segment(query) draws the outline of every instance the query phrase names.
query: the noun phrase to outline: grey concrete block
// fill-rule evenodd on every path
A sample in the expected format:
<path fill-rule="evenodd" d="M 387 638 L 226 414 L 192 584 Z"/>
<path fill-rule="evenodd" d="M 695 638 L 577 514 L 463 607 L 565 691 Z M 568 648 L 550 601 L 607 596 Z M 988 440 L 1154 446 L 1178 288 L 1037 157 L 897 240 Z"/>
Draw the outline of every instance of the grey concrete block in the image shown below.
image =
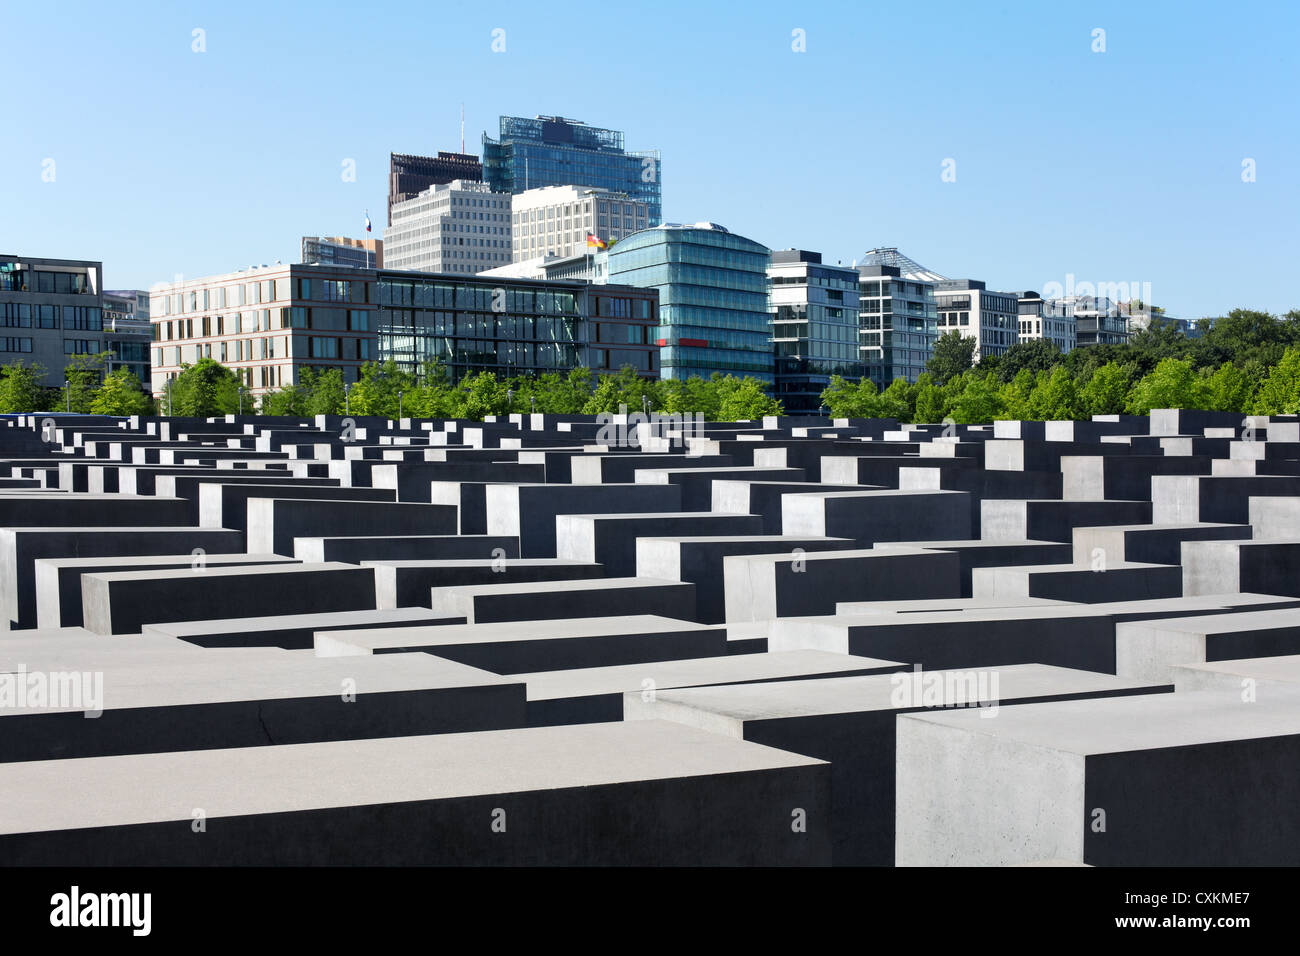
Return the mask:
<path fill-rule="evenodd" d="M 704 512 L 712 510 L 713 484 L 718 481 L 748 480 L 782 482 L 800 482 L 806 478 L 802 469 L 730 466 L 725 468 L 683 467 L 664 469 L 646 469 L 637 471 L 635 480 L 638 485 L 675 485 L 681 489 L 682 511 Z"/>
<path fill-rule="evenodd" d="M 1192 866 L 1293 865 L 1300 863 L 1300 820 L 1291 810 L 1300 796 L 1300 697 L 1244 705 L 1215 694 L 1189 693 L 1043 703 L 1002 709 L 995 722 L 970 711 L 934 712 L 900 716 L 897 729 L 897 865 L 998 865 L 1054 858 L 1097 865 Z M 1104 815 L 1104 829 L 1095 826 L 1099 809 Z M 1265 778 L 1268 786 L 1242 785 Z"/>
<path fill-rule="evenodd" d="M 1098 674 L 1030 664 L 962 672 L 903 672 L 897 674 L 660 690 L 648 697 L 634 691 L 624 695 L 626 720 L 667 720 L 831 762 L 832 859 L 836 865 L 887 866 L 894 862 L 895 780 L 895 727 L 897 715 L 934 708 L 973 708 L 996 719 L 981 721 L 992 726 L 1004 706 L 1031 701 L 1114 696 L 1168 691 L 1172 688 Z M 900 804 L 899 815 L 909 811 Z"/>
<path fill-rule="evenodd" d="M 277 613 L 281 614 L 375 609 L 374 571 L 340 563 L 313 565 L 295 563 L 257 567 L 209 567 L 201 569 L 114 572 L 82 575 L 84 626 L 98 634 L 130 634 L 148 624 L 234 617 L 254 617 Z"/>
<path fill-rule="evenodd" d="M 359 500 L 322 499 L 318 500 L 250 497 L 247 501 L 249 519 L 248 546 L 250 551 L 288 555 L 293 552 L 295 538 L 303 535 L 392 534 L 455 534 L 457 522 L 455 507 L 445 505 Z"/>
<path fill-rule="evenodd" d="M 655 534 L 712 534 L 755 535 L 761 533 L 762 519 L 756 516 L 691 512 L 663 513 L 596 515 L 559 515 L 556 519 L 557 553 L 560 558 L 603 565 L 609 577 L 628 577 L 637 575 L 637 546 L 639 537 Z"/>
<path fill-rule="evenodd" d="M 521 557 L 557 557 L 556 516 L 562 514 L 609 514 L 681 511 L 681 489 L 675 485 L 643 485 L 639 484 L 565 485 L 544 484 L 540 485 L 494 485 L 487 488 L 487 533 L 519 537 Z"/>
<path fill-rule="evenodd" d="M 1209 523 L 1192 523 L 1180 525 L 1123 525 L 1092 527 L 1074 527 L 1073 532 L 1073 563 L 1092 566 L 1114 561 L 1126 561 L 1159 564 L 1179 564 L 1181 560 L 1181 545 L 1185 541 L 1250 539 L 1251 526 Z"/>
<path fill-rule="evenodd" d="M 318 633 L 315 640 L 316 653 L 325 657 L 420 651 L 500 674 L 610 666 L 727 655 L 728 649 L 726 630 L 649 614 L 545 620 L 522 620 L 472 624 Z"/>
<path fill-rule="evenodd" d="M 960 562 L 955 554 L 900 546 L 883 546 L 875 549 L 771 555 L 729 556 L 723 558 L 726 620 L 730 622 L 760 621 L 787 617 L 831 613 L 838 601 L 901 600 L 960 596 Z"/>
<path fill-rule="evenodd" d="M 71 707 L 68 699 L 49 699 L 41 706 L 3 708 L 0 718 L 0 762 L 56 759 L 303 743 L 319 741 L 502 729 L 524 725 L 524 684 L 425 654 L 408 654 L 345 660 L 317 658 L 308 651 L 205 652 L 193 648 L 191 653 L 125 653 L 113 664 L 69 654 L 56 671 L 44 672 L 51 684 L 71 674 L 97 689 Z M 43 673 L 28 665 L 25 676 Z M 83 713 L 90 702 L 96 710 Z"/>
<path fill-rule="evenodd" d="M 455 588 L 436 588 L 431 591 L 431 609 L 445 617 L 464 617 L 468 623 L 483 623 L 649 614 L 670 617 L 679 615 L 689 619 L 694 616 L 694 586 L 688 583 L 645 578 L 628 577 L 577 581 L 478 585 Z"/>
<path fill-rule="evenodd" d="M 486 584 L 506 584 L 518 582 L 556 582 L 605 577 L 605 569 L 599 564 L 563 559 L 508 559 L 503 554 L 500 558 L 431 560 L 418 559 L 365 561 L 362 565 L 374 569 L 377 607 L 383 609 L 427 606 L 431 589 Z"/>
<path fill-rule="evenodd" d="M 1091 604 L 1181 597 L 1182 593 L 1182 569 L 1178 566 L 1119 561 L 1111 561 L 1098 568 L 1070 564 L 997 567 L 974 570 L 973 593 L 975 597 L 993 601 L 1005 601 L 1026 597 L 1032 597 Z"/>
<path fill-rule="evenodd" d="M 220 865 L 461 864 L 492 865 L 816 865 L 829 863 L 828 803 L 829 769 L 823 762 L 665 722 L 641 721 L 572 726 L 7 764 L 0 767 L 0 803 L 15 809 L 0 822 L 0 853 L 13 865 Z M 790 819 L 797 808 L 807 815 L 807 832 L 794 832 Z M 206 833 L 190 829 L 195 806 L 205 812 Z M 50 794 L 41 802 L 22 798 L 33 793 Z"/>
<path fill-rule="evenodd" d="M 1171 680 L 1173 666 L 1250 657 L 1300 654 L 1300 609 L 1277 609 L 1185 618 L 1174 617 L 1119 624 L 1116 630 L 1116 651 L 1117 673 L 1143 679 Z"/>
<path fill-rule="evenodd" d="M 316 634 L 337 630 L 359 630 L 369 628 L 393 628 L 464 623 L 464 618 L 439 617 L 427 608 L 400 608 L 334 612 L 289 614 L 148 624 L 142 628 L 143 636 L 169 639 L 205 649 L 247 648 L 254 647 L 293 649 L 313 648 Z"/>
<path fill-rule="evenodd" d="M 856 542 L 838 538 L 762 535 L 719 536 L 695 535 L 688 537 L 637 537 L 635 574 L 639 576 L 691 582 L 696 587 L 696 618 L 704 623 L 723 623 L 726 619 L 724 558 L 736 555 L 781 554 L 793 557 L 808 551 L 831 551 L 856 549 Z"/>
<path fill-rule="evenodd" d="M 950 491 L 885 491 L 881 490 L 785 495 L 782 501 L 782 529 L 785 534 L 850 538 L 867 547 L 879 542 L 895 542 L 909 540 L 947 540 L 968 535 L 971 524 L 972 497 L 969 493 Z"/>
<path fill-rule="evenodd" d="M 713 493 L 710 510 L 715 513 L 752 514 L 763 518 L 762 533 L 766 535 L 782 535 L 782 499 L 787 494 L 803 494 L 817 492 L 836 492 L 850 490 L 878 490 L 855 486 L 847 487 L 836 484 L 821 484 L 797 482 L 738 481 L 718 480 L 712 483 Z"/>
<path fill-rule="evenodd" d="M 369 560 L 411 560 L 415 559 L 446 560 L 461 558 L 476 559 L 490 559 L 497 555 L 507 558 L 518 558 L 518 541 L 514 537 L 486 535 L 422 535 L 364 536 L 307 537 L 294 538 L 294 556 L 300 560 L 314 562 L 341 561 L 354 564 Z"/>
<path fill-rule="evenodd" d="M 184 553 L 199 548 L 208 554 L 245 552 L 244 533 L 226 529 L 197 529 L 190 527 L 133 527 L 107 526 L 94 528 L 84 527 L 0 528 L 0 609 L 12 627 L 29 628 L 37 626 L 35 561 L 42 558 L 101 557 Z"/>
<path fill-rule="evenodd" d="M 648 701 L 663 689 L 781 681 L 895 672 L 904 666 L 894 662 L 815 651 L 796 651 L 783 653 L 762 653 L 680 659 L 657 662 L 516 674 L 512 677 L 527 684 L 529 726 L 555 725 L 623 720 L 625 693 L 636 692 Z"/>
<path fill-rule="evenodd" d="M 1227 541 L 1187 541 L 1182 544 L 1183 589 L 1185 594 L 1192 595 L 1238 591 L 1300 597 L 1300 540 L 1286 541 Z"/>
<path fill-rule="evenodd" d="M 1157 524 L 1176 524 L 1194 522 L 1210 522 L 1240 524 L 1249 523 L 1249 504 L 1251 496 L 1300 496 L 1300 478 L 1276 476 L 1249 477 L 1163 476 L 1152 477 L 1153 501 L 1153 522 Z"/>
<path fill-rule="evenodd" d="M 1126 525 L 1152 523 L 1152 506 L 1150 502 L 1118 501 L 985 500 L 981 504 L 981 536 L 988 540 L 1036 540 L 1073 542 L 1073 528 L 1082 526 Z"/>
<path fill-rule="evenodd" d="M 73 627 L 83 624 L 81 576 L 88 573 L 156 569 L 168 569 L 228 566 L 251 566 L 292 563 L 296 560 L 275 555 L 245 554 L 200 554 L 153 556 L 38 559 L 35 563 L 37 627 Z"/>

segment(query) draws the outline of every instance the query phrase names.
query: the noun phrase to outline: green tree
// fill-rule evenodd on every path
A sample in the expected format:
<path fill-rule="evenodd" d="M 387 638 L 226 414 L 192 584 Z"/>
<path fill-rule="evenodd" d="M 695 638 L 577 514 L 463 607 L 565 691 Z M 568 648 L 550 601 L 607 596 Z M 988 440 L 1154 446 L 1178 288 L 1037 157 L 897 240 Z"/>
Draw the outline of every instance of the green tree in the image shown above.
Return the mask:
<path fill-rule="evenodd" d="M 100 385 L 105 364 L 111 356 L 111 352 L 106 351 L 93 355 L 74 355 L 64 369 L 65 384 L 61 392 L 58 407 L 75 413 L 90 414 L 95 393 Z"/>
<path fill-rule="evenodd" d="M 975 339 L 962 335 L 958 330 L 951 330 L 942 335 L 936 340 L 932 358 L 927 363 L 927 369 L 934 377 L 937 384 L 943 385 L 950 379 L 967 371 L 972 367 L 976 343 Z"/>
<path fill-rule="evenodd" d="M 722 397 L 718 413 L 718 421 L 761 420 L 764 416 L 784 414 L 783 404 L 767 393 L 765 384 L 760 380 L 752 377 L 738 378 L 734 376 L 726 376 L 722 389 Z"/>
<path fill-rule="evenodd" d="M 235 372 L 210 358 L 202 358 L 192 365 L 185 365 L 170 385 L 170 415 L 182 417 L 204 417 L 237 413 L 240 405 L 239 387 L 241 383 Z M 161 402 L 164 412 L 169 407 L 166 395 Z"/>
<path fill-rule="evenodd" d="M 1268 375 L 1261 384 L 1253 403 L 1253 413 L 1260 415 L 1276 415 L 1300 413 L 1300 347 L 1287 349 L 1277 364 L 1270 370 Z"/>
<path fill-rule="evenodd" d="M 955 422 L 965 424 L 977 424 L 990 423 L 999 418 L 1004 417 L 1004 407 L 1001 399 L 999 383 L 994 375 L 972 371 L 961 376 L 961 389 L 952 405 L 951 416 Z"/>
<path fill-rule="evenodd" d="M 582 409 L 584 414 L 618 413 L 621 405 L 628 413 L 643 411 L 643 398 L 649 405 L 654 406 L 658 397 L 658 383 L 642 378 L 631 365 L 623 365 L 617 373 L 604 375 L 599 377 L 594 391 Z"/>
<path fill-rule="evenodd" d="M 915 404 L 912 421 L 919 423 L 940 423 L 946 414 L 946 407 L 942 392 L 934 383 L 929 373 L 924 373 L 919 377 L 917 385 Z"/>
<path fill-rule="evenodd" d="M 301 370 L 302 384 L 305 393 L 303 415 L 310 417 L 321 415 L 336 415 L 343 414 L 345 407 L 344 383 L 342 370 L 337 368 L 328 368 L 318 372 L 308 367 Z"/>
<path fill-rule="evenodd" d="M 879 390 L 874 382 L 865 376 L 855 383 L 838 375 L 832 375 L 830 382 L 819 397 L 833 418 L 866 418 L 873 417 Z"/>
<path fill-rule="evenodd" d="M 1028 368 L 1021 368 L 1016 374 L 1013 379 L 1003 386 L 1000 392 L 1000 396 L 1003 406 L 1003 413 L 1008 419 L 1029 420 L 1034 418 L 1031 401 L 1040 376 L 1036 374 Z"/>
<path fill-rule="evenodd" d="M 416 409 L 408 408 L 405 404 L 405 398 L 409 396 L 419 404 L 415 376 L 401 368 L 391 359 L 383 363 L 369 362 L 361 367 L 359 378 L 350 391 L 350 409 L 354 415 L 379 416 L 395 419 L 401 415 L 418 414 Z"/>
<path fill-rule="evenodd" d="M 1028 404 L 1032 420 L 1075 420 L 1088 418 L 1074 379 L 1064 367 L 1058 365 L 1049 372 L 1040 372 Z"/>
<path fill-rule="evenodd" d="M 980 368 L 995 371 L 1003 382 L 1012 382 L 1020 372 L 1027 370 L 1036 376 L 1038 372 L 1049 371 L 1060 362 L 1063 354 L 1058 346 L 1054 342 L 1044 339 L 1034 339 L 1012 345 L 1001 356 L 990 356 L 980 361 Z"/>
<path fill-rule="evenodd" d="M 1211 410 L 1222 411 L 1245 412 L 1252 406 L 1258 380 L 1242 369 L 1231 363 L 1226 363 L 1217 370 L 1204 376 L 1203 394 L 1205 406 Z"/>
<path fill-rule="evenodd" d="M 261 401 L 261 413 L 270 416 L 297 417 L 306 417 L 306 397 L 303 389 L 298 385 L 288 385 L 277 390 L 264 394 Z M 163 401 L 165 409 L 165 397 Z"/>
<path fill-rule="evenodd" d="M 0 369 L 0 413 L 19 413 L 51 410 L 51 395 L 42 384 L 45 373 L 44 367 L 39 365 L 24 365 L 20 362 L 13 362 Z"/>
<path fill-rule="evenodd" d="M 154 406 L 152 398 L 144 392 L 142 384 L 129 367 L 123 366 L 109 373 L 94 395 L 89 407 L 89 412 L 93 414 L 118 416 L 147 415 L 152 414 Z"/>
<path fill-rule="evenodd" d="M 1114 362 L 1110 362 L 1095 369 L 1079 389 L 1080 408 L 1085 416 L 1121 414 L 1124 410 L 1132 378 L 1131 370 Z"/>
<path fill-rule="evenodd" d="M 1203 381 L 1197 375 L 1190 360 L 1168 358 L 1161 361 L 1153 371 L 1143 377 L 1130 392 L 1126 403 L 1127 411 L 1139 415 L 1147 415 L 1152 408 L 1177 408 L 1186 409 L 1203 408 L 1205 404 L 1205 390 Z"/>

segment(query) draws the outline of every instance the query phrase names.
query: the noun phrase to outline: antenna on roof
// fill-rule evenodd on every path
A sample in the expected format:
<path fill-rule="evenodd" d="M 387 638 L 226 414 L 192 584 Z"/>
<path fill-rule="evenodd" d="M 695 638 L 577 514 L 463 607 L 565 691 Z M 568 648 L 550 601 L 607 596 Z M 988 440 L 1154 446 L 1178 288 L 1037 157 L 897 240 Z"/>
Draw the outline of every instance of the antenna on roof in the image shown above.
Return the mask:
<path fill-rule="evenodd" d="M 462 102 L 461 107 L 460 135 L 461 143 L 461 151 L 462 156 L 465 152 L 464 125 L 464 106 Z"/>

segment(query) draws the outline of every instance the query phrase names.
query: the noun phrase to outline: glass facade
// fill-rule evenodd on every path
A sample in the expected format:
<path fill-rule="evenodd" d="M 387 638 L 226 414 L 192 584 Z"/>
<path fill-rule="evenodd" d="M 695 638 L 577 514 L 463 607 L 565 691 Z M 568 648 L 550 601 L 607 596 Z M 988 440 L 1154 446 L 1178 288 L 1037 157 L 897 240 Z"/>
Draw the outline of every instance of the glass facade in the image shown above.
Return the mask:
<path fill-rule="evenodd" d="M 818 414 L 822 405 L 820 396 L 834 374 L 858 380 L 866 373 L 859 356 L 858 305 L 858 279 L 855 269 L 822 265 L 818 254 L 789 250 L 773 253 L 769 273 L 771 284 L 771 330 L 775 364 L 775 397 L 781 400 L 788 415 Z"/>
<path fill-rule="evenodd" d="M 437 358 L 446 365 L 453 381 L 483 370 L 504 376 L 563 371 L 581 366 L 614 373 L 627 364 L 649 378 L 658 374 L 658 349 L 653 341 L 656 296 L 648 291 L 577 283 L 477 280 L 380 272 L 376 286 L 378 349 L 381 360 L 391 359 L 415 374 L 428 362 Z"/>
<path fill-rule="evenodd" d="M 759 378 L 768 383 L 775 381 L 769 322 L 767 271 L 771 255 L 765 246 L 710 224 L 694 226 L 660 226 L 627 237 L 608 252 L 604 271 L 609 281 L 659 290 L 659 339 L 662 378 L 683 379 L 695 375 L 707 377 L 714 372 Z"/>
<path fill-rule="evenodd" d="M 649 225 L 657 225 L 661 220 L 661 161 L 657 151 L 629 152 L 623 148 L 623 132 L 589 126 L 579 121 L 542 116 L 532 118 L 501 116 L 499 139 L 483 136 L 483 178 L 495 192 L 516 193 L 545 186 L 566 185 L 597 187 L 623 193 L 649 206 Z"/>
<path fill-rule="evenodd" d="M 938 318 L 933 283 L 899 276 L 897 267 L 867 266 L 859 268 L 859 349 L 869 377 L 882 390 L 899 377 L 911 382 L 917 381 L 933 354 Z"/>

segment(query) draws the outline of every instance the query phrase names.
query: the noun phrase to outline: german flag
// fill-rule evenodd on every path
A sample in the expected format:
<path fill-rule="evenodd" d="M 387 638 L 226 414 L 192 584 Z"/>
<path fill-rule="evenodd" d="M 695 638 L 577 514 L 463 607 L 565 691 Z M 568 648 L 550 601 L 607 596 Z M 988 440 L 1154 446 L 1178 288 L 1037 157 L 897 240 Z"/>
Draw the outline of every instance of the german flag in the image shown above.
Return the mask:
<path fill-rule="evenodd" d="M 607 248 L 607 242 L 592 233 L 588 233 L 586 236 L 586 244 L 588 248 L 605 249 Z"/>

